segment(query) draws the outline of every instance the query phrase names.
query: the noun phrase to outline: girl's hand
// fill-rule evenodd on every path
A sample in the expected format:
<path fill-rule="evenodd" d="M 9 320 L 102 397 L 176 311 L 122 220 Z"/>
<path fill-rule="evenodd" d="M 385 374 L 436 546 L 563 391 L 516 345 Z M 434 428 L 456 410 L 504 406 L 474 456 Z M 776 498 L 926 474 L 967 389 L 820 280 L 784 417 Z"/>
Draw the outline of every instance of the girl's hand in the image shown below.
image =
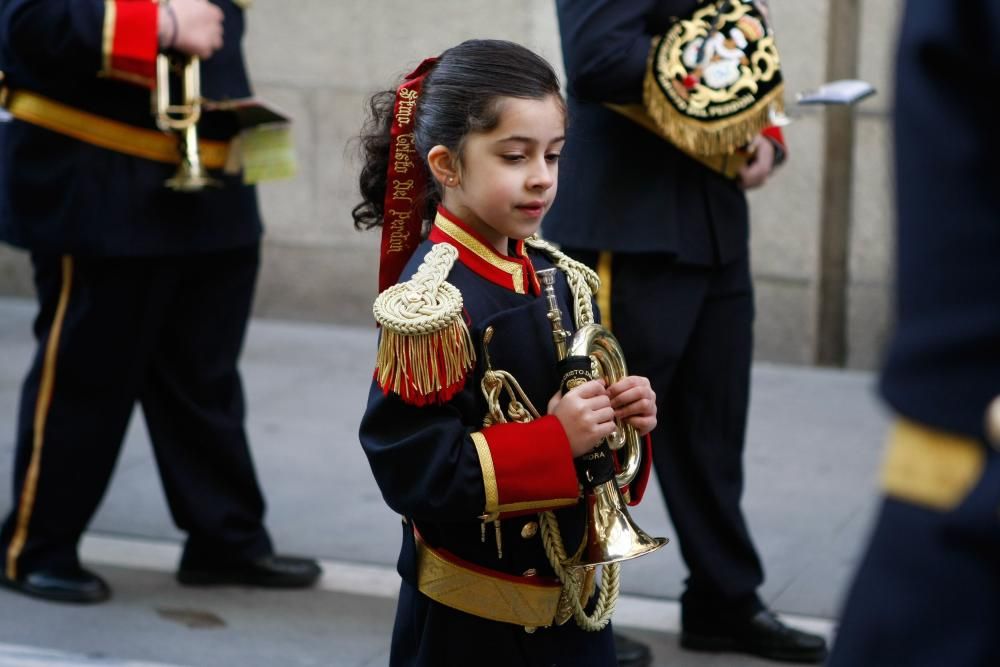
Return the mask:
<path fill-rule="evenodd" d="M 614 415 L 616 419 L 621 420 L 634 427 L 640 436 L 644 436 L 653 430 L 657 423 L 656 416 L 657 410 L 655 393 L 652 389 L 647 378 L 640 376 L 628 376 L 611 385 L 608 389 L 611 405 L 614 409 Z"/>
<path fill-rule="evenodd" d="M 775 149 L 771 141 L 762 135 L 758 135 L 751 142 L 747 150 L 753 155 L 748 162 L 739 171 L 738 180 L 739 186 L 745 190 L 758 188 L 766 182 L 774 168 Z"/>
<path fill-rule="evenodd" d="M 561 397 L 558 393 L 550 400 L 548 412 L 559 420 L 569 440 L 573 457 L 579 457 L 591 451 L 615 430 L 614 413 L 610 399 L 602 382 L 593 380 L 576 387 Z"/>

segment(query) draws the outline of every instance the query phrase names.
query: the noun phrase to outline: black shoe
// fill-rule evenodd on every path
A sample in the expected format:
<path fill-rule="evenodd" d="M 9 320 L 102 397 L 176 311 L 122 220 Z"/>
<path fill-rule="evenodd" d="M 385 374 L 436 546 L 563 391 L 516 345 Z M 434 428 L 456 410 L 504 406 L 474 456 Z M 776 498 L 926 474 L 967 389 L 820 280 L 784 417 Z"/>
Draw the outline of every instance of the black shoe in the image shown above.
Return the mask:
<path fill-rule="evenodd" d="M 216 585 L 238 585 L 273 588 L 300 588 L 312 586 L 318 579 L 322 571 L 316 560 L 271 554 L 249 562 L 239 563 L 218 563 L 203 565 L 182 562 L 177 574 L 178 581 L 182 584 L 195 586 Z"/>
<path fill-rule="evenodd" d="M 681 630 L 680 645 L 687 650 L 741 652 L 773 660 L 803 663 L 821 663 L 827 656 L 826 642 L 822 637 L 791 628 L 783 624 L 770 610 L 764 609 L 738 624 L 712 632 Z"/>
<path fill-rule="evenodd" d="M 616 633 L 613 635 L 618 667 L 647 667 L 651 664 L 652 658 L 652 654 L 650 648 L 645 644 Z"/>
<path fill-rule="evenodd" d="M 81 567 L 69 570 L 49 570 L 41 569 L 30 572 L 16 580 L 0 577 L 0 582 L 6 587 L 26 595 L 51 601 L 77 603 L 98 603 L 106 600 L 111 596 L 110 586 L 99 576 Z"/>

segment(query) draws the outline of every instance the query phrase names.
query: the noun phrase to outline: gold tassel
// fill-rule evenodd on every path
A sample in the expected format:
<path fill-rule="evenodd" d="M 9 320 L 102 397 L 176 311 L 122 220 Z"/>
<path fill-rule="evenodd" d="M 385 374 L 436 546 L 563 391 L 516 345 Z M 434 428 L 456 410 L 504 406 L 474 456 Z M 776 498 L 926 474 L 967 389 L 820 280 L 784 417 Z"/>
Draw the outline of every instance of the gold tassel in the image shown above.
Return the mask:
<path fill-rule="evenodd" d="M 409 403 L 445 402 L 460 390 L 468 370 L 472 368 L 475 358 L 474 350 L 470 335 L 464 321 L 460 317 L 456 317 L 441 330 L 419 334 L 400 333 L 387 327 L 383 329 L 376 362 L 378 383 L 383 389 L 398 394 Z"/>
<path fill-rule="evenodd" d="M 373 315 L 382 328 L 376 363 L 376 380 L 383 391 L 396 393 L 407 403 L 418 405 L 446 402 L 463 388 L 467 372 L 474 367 L 475 354 L 471 337 L 463 317 L 462 293 L 445 279 L 459 252 L 446 242 L 433 246 L 412 278 L 383 291 L 373 304 Z"/>
<path fill-rule="evenodd" d="M 783 97 L 784 87 L 780 84 L 735 117 L 709 122 L 695 120 L 679 112 L 666 98 L 659 86 L 653 67 L 647 69 L 644 83 L 644 102 L 646 110 L 663 136 L 686 152 L 706 155 L 729 154 L 748 144 L 751 139 L 771 124 L 770 119 L 772 110 L 776 113 L 784 113 Z"/>

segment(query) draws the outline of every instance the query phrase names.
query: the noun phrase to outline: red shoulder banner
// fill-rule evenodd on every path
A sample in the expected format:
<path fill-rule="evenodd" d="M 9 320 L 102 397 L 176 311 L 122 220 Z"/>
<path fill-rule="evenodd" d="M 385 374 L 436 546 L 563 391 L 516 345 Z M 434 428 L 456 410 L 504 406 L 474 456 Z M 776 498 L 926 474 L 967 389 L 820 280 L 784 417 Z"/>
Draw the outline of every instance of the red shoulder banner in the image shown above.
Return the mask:
<path fill-rule="evenodd" d="M 425 77 L 436 62 L 437 58 L 428 58 L 407 76 L 396 92 L 390 136 L 390 147 L 383 215 L 379 273 L 379 293 L 397 282 L 405 265 L 420 242 L 422 205 L 427 181 L 427 174 L 416 152 L 413 129 L 417 104 Z"/>

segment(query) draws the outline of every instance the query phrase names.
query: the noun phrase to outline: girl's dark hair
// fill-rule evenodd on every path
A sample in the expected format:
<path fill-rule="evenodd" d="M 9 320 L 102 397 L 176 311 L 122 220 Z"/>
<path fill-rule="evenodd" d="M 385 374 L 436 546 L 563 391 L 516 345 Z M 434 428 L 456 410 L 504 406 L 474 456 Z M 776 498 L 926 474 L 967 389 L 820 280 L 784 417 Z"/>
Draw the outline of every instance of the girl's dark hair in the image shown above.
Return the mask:
<path fill-rule="evenodd" d="M 423 167 L 427 170 L 426 157 L 430 149 L 440 144 L 460 155 L 464 138 L 471 132 L 493 130 L 500 122 L 500 98 L 542 99 L 553 95 L 562 102 L 558 78 L 549 63 L 528 49 L 512 42 L 497 40 L 469 40 L 445 51 L 425 79 L 416 110 L 414 125 L 415 145 Z M 352 211 L 355 228 L 368 229 L 382 224 L 390 143 L 390 132 L 396 90 L 378 92 L 369 101 L 369 116 L 359 137 L 363 166 L 360 177 L 360 188 L 363 199 Z M 442 195 L 433 179 L 429 176 L 423 218 L 431 219 Z"/>

